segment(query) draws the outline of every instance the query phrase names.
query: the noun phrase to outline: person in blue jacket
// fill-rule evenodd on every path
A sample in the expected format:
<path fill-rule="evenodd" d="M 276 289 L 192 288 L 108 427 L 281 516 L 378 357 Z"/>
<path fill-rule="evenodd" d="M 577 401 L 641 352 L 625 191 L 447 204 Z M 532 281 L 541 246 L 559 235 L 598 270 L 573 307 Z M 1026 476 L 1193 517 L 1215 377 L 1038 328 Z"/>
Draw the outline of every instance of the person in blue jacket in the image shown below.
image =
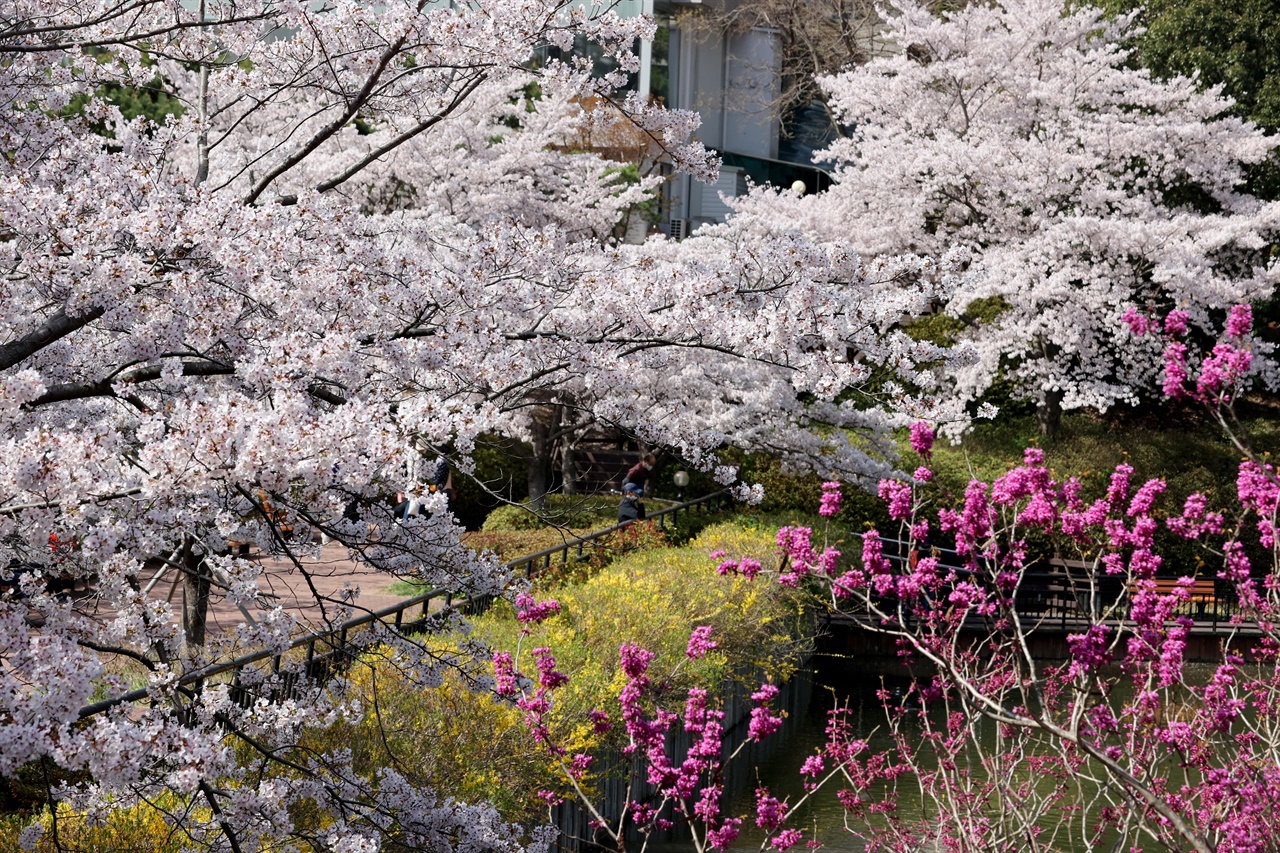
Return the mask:
<path fill-rule="evenodd" d="M 627 482 L 623 487 L 623 496 L 618 508 L 618 523 L 622 523 L 632 521 L 643 520 L 646 515 L 644 506 L 640 499 L 642 492 L 642 488 L 634 483 Z"/>

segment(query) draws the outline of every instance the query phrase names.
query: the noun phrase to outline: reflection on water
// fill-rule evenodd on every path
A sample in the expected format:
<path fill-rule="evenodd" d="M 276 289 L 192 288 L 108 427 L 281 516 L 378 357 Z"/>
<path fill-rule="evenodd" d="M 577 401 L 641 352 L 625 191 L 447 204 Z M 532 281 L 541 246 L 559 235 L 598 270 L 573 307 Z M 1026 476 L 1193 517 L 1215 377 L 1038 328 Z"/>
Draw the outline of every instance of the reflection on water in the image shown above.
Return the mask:
<path fill-rule="evenodd" d="M 900 696 L 908 684 L 907 678 L 842 670 L 818 659 L 814 671 L 800 671 L 781 697 L 788 716 L 780 732 L 758 744 L 749 744 L 725 771 L 727 799 L 724 814 L 745 816 L 741 835 L 731 849 L 735 851 L 758 850 L 766 834 L 755 826 L 755 789 L 761 786 L 768 788 L 772 796 L 795 804 L 805 797 L 800 769 L 806 758 L 820 750 L 824 744 L 828 713 L 837 703 L 850 707 L 853 727 L 875 752 L 891 746 L 886 730 L 886 713 L 876 693 L 883 687 Z M 863 843 L 843 829 L 844 811 L 836 795 L 841 786 L 831 783 L 807 799 L 788 825 L 804 831 L 806 841 L 816 837 L 828 851 L 862 851 Z M 689 853 L 689 839 L 678 832 L 650 843 L 647 848 L 654 853 Z M 907 791 L 899 796 L 900 814 L 918 813 L 921 803 L 918 792 Z"/>
<path fill-rule="evenodd" d="M 726 814 L 745 815 L 742 834 L 733 847 L 735 851 L 758 850 L 766 834 L 754 824 L 756 786 L 766 786 L 774 797 L 795 804 L 806 796 L 800 769 L 806 758 L 820 751 L 825 742 L 828 714 L 837 703 L 849 706 L 851 723 L 874 751 L 886 750 L 891 744 L 886 734 L 886 714 L 877 693 L 883 687 L 900 696 L 907 685 L 907 679 L 862 672 L 843 672 L 828 665 L 797 674 L 797 678 L 810 679 L 811 689 L 799 692 L 809 700 L 791 709 L 786 726 L 770 752 L 755 764 L 758 771 L 748 783 L 740 787 L 726 810 Z M 836 795 L 841 785 L 828 784 L 805 801 L 787 825 L 804 831 L 806 841 L 813 839 L 820 841 L 825 849 L 837 851 L 862 851 L 863 842 L 843 829 L 845 813 Z M 921 802 L 918 793 L 908 789 L 899 796 L 900 812 L 906 815 L 919 812 Z"/>

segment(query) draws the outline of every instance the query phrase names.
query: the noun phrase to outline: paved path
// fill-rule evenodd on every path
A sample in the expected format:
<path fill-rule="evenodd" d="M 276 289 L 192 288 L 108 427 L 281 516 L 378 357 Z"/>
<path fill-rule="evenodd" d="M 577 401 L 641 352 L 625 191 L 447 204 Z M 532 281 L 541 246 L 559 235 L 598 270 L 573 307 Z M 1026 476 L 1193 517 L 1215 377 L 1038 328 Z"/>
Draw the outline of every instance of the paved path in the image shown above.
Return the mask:
<path fill-rule="evenodd" d="M 337 599 L 348 585 L 360 589 L 353 617 L 367 610 L 376 610 L 402 601 L 406 596 L 389 592 L 388 588 L 397 580 L 392 576 L 371 570 L 350 560 L 346 547 L 336 543 L 330 543 L 322 548 L 318 558 L 302 559 L 311 580 L 310 586 L 301 572 L 296 571 L 291 562 L 270 558 L 252 557 L 264 565 L 265 570 L 259 581 L 259 589 L 276 597 L 263 599 L 265 604 L 278 603 L 302 622 L 317 627 L 323 625 L 324 617 L 311 585 L 320 596 Z M 215 588 L 211 601 L 208 618 L 208 630 L 211 634 L 230 629 L 245 621 L 245 615 Z M 182 585 L 173 583 L 174 574 L 171 570 L 156 586 L 152 595 L 169 598 L 180 619 L 183 595 Z M 326 601 L 324 605 L 332 619 L 335 605 Z M 249 608 L 249 613 L 257 618 L 262 611 Z"/>

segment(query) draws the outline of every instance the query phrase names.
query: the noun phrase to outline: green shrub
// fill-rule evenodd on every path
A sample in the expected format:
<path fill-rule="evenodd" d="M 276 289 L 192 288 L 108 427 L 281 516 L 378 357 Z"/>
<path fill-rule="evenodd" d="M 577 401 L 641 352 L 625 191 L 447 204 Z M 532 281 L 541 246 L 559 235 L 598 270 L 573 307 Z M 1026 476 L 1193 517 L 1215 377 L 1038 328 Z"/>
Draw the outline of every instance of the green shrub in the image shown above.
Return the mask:
<path fill-rule="evenodd" d="M 502 506 L 490 512 L 481 529 L 486 532 L 497 532 L 521 530 L 533 530 L 549 527 L 595 530 L 607 527 L 617 523 L 618 497 L 607 495 L 566 495 L 553 494 L 545 496 L 543 510 L 534 510 L 528 501 Z"/>
<path fill-rule="evenodd" d="M 454 483 L 456 494 L 453 508 L 456 515 L 468 530 L 478 530 L 493 509 L 505 505 L 503 501 L 520 501 L 527 497 L 527 465 L 525 461 L 528 451 L 518 442 L 499 436 L 483 436 L 477 440 L 473 455 L 476 467 L 474 477 L 462 476 L 455 472 Z"/>
<path fill-rule="evenodd" d="M 736 672 L 756 678 L 763 670 L 784 681 L 796 666 L 802 644 L 796 637 L 809 633 L 797 621 L 803 618 L 793 597 L 776 585 L 717 575 L 709 552 L 722 549 L 733 558 L 752 557 L 768 565 L 775 557 L 774 530 L 721 522 L 708 528 L 688 547 L 651 549 L 626 556 L 605 567 L 587 581 L 557 589 L 555 597 L 562 607 L 560 615 L 537 627 L 521 642 L 522 626 L 514 620 L 509 606 L 499 607 L 477 620 L 474 634 L 497 648 L 548 646 L 573 681 L 558 698 L 557 711 L 575 719 L 593 708 L 615 708 L 618 683 L 618 644 L 626 639 L 655 652 L 654 672 L 679 671 L 671 686 L 677 692 L 695 684 L 713 688 Z M 684 653 L 690 631 L 700 625 L 710 625 L 721 649 L 704 661 L 685 662 Z"/>
<path fill-rule="evenodd" d="M 553 784 L 554 777 L 544 751 L 534 747 L 522 722 L 523 712 L 488 693 L 471 690 L 460 673 L 448 670 L 441 685 L 424 690 L 412 684 L 398 666 L 372 650 L 349 672 L 350 688 L 367 712 L 358 723 L 345 722 L 306 735 L 306 746 L 320 750 L 350 748 L 355 770 L 372 781 L 383 768 L 392 767 L 416 784 L 447 793 L 462 803 L 491 802 L 507 820 L 533 825 L 545 818 L 545 806 L 535 794 Z"/>

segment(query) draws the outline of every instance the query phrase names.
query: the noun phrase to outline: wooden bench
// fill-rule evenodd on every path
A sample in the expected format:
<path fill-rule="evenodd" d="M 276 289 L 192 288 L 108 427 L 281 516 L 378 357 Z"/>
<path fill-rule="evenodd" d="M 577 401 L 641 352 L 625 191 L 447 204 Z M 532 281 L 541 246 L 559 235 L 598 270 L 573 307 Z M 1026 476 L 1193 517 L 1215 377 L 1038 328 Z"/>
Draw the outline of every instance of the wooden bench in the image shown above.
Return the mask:
<path fill-rule="evenodd" d="M 1185 588 L 1188 595 L 1187 603 L 1194 609 L 1194 616 L 1204 616 L 1210 606 L 1216 606 L 1219 600 L 1216 583 L 1213 578 L 1195 577 L 1190 585 Z M 1182 586 L 1177 578 L 1158 578 L 1153 578 L 1154 584 L 1154 591 L 1161 596 L 1167 596 L 1171 595 Z M 1130 595 L 1136 594 L 1140 588 L 1138 582 L 1130 582 L 1129 587 Z"/>
<path fill-rule="evenodd" d="M 1047 561 L 1062 588 L 1075 598 L 1077 609 L 1084 613 L 1100 616 L 1114 606 L 1123 604 L 1129 592 L 1122 576 L 1113 576 L 1095 568 L 1096 563 L 1055 557 Z"/>

